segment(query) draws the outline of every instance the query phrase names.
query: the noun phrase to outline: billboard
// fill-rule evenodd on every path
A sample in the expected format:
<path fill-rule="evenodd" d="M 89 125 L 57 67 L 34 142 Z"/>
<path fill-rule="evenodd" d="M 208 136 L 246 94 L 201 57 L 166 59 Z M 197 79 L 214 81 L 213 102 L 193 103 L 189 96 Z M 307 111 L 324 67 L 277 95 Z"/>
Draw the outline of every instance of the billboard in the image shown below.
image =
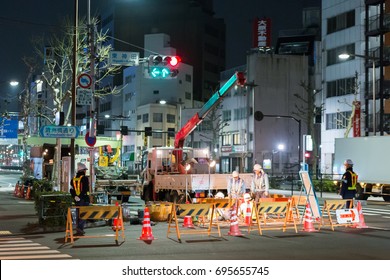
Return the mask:
<path fill-rule="evenodd" d="M 11 144 L 16 145 L 18 144 L 18 117 L 16 116 L 8 116 L 6 117 L 0 117 L 0 145 L 7 145 Z"/>
<path fill-rule="evenodd" d="M 262 18 L 260 19 L 256 17 L 253 22 L 253 48 L 271 48 L 271 19 L 269 18 Z"/>

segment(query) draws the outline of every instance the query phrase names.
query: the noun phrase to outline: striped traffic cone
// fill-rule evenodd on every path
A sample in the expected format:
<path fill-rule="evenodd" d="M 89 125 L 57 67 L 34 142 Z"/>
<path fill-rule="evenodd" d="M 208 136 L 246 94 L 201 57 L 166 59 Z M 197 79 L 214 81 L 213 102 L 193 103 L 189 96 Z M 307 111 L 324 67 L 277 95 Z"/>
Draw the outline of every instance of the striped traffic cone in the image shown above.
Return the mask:
<path fill-rule="evenodd" d="M 154 239 L 155 239 L 152 233 L 152 231 L 150 221 L 150 214 L 148 208 L 149 207 L 145 207 L 144 214 L 143 224 L 141 236 L 137 239 L 139 240 L 143 240 L 146 243 L 151 244 Z"/>
<path fill-rule="evenodd" d="M 230 229 L 228 233 L 228 235 L 235 236 L 243 236 L 243 235 L 240 231 L 238 224 L 237 215 L 237 207 L 236 203 L 235 203 L 232 208 L 231 212 L 230 225 Z"/>
<path fill-rule="evenodd" d="M 246 209 L 245 224 L 249 226 L 252 224 L 252 214 L 250 202 L 249 201 L 246 203 L 247 205 Z"/>
<path fill-rule="evenodd" d="M 355 223 L 353 226 L 353 227 L 358 228 L 368 228 L 368 227 L 365 223 L 363 214 L 362 209 L 361 203 L 359 200 L 357 203 L 357 209 L 359 217 L 359 222 Z"/>
<path fill-rule="evenodd" d="M 122 228 L 122 221 L 117 218 L 114 218 L 112 222 L 112 230 L 114 231 L 121 230 Z M 116 201 L 115 206 L 119 206 L 119 203 L 117 202 Z"/>
<path fill-rule="evenodd" d="M 306 208 L 304 220 L 304 226 L 303 231 L 310 232 L 314 232 L 316 231 L 313 224 L 314 222 L 312 215 L 312 214 L 309 203 L 307 203 L 306 206 Z"/>

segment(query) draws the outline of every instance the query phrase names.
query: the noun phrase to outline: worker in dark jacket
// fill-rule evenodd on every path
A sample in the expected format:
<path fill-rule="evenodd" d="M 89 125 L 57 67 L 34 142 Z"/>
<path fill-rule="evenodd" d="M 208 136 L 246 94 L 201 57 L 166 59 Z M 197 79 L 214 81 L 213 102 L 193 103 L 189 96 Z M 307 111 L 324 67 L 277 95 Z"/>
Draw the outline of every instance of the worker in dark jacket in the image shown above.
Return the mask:
<path fill-rule="evenodd" d="M 346 170 L 342 178 L 342 183 L 340 193 L 343 199 L 351 199 L 355 198 L 356 192 L 357 179 L 357 175 L 353 170 L 353 164 L 352 160 L 348 159 L 344 162 L 344 165 Z M 348 204 L 350 203 L 347 203 L 347 208 L 349 208 L 353 206 Z"/>
<path fill-rule="evenodd" d="M 89 193 L 89 180 L 85 175 L 87 168 L 84 164 L 78 162 L 77 168 L 77 172 L 76 176 L 72 179 L 70 192 L 73 198 L 74 202 L 76 206 L 88 206 L 90 202 Z M 77 210 L 77 226 L 76 230 L 78 235 L 85 235 L 84 229 L 86 221 L 78 218 L 79 217 L 78 208 Z"/>

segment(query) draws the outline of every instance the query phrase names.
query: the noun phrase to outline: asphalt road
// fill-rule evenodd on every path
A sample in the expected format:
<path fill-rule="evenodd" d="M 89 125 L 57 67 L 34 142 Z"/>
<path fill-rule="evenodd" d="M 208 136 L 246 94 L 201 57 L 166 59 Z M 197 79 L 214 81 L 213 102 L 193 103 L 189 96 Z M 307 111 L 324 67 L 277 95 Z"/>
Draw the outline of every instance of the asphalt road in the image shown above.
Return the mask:
<path fill-rule="evenodd" d="M 179 243 L 174 228 L 167 238 L 167 222 L 158 222 L 151 228 L 154 239 L 150 245 L 138 239 L 142 234 L 143 225 L 132 225 L 128 222 L 125 223 L 125 240 L 117 246 L 110 226 L 103 226 L 86 228 L 86 236 L 99 236 L 99 238 L 89 238 L 75 239 L 74 244 L 64 242 L 65 231 L 47 231 L 37 226 L 37 217 L 35 213 L 33 202 L 12 196 L 13 190 L 12 186 L 0 186 L 0 243 L 6 240 L 21 240 L 43 246 L 51 253 L 42 257 L 38 250 L 32 250 L 27 254 L 19 255 L 11 249 L 2 248 L 0 259 L 5 259 L 10 257 L 18 259 L 71 259 L 94 260 L 230 260 L 238 259 L 245 260 L 390 260 L 390 204 L 375 200 L 369 200 L 363 207 L 365 222 L 368 228 L 352 228 L 338 227 L 332 232 L 329 227 L 323 227 L 320 231 L 312 232 L 303 231 L 303 226 L 298 224 L 298 234 L 292 228 L 284 232 L 280 230 L 270 230 L 264 231 L 262 236 L 254 228 L 249 234 L 246 227 L 240 227 L 240 231 L 244 236 L 230 236 L 231 225 L 227 223 L 221 223 L 221 237 L 197 234 L 183 235 Z M 321 205 L 326 197 L 319 199 Z M 6 181 L 3 175 L 1 181 Z"/>

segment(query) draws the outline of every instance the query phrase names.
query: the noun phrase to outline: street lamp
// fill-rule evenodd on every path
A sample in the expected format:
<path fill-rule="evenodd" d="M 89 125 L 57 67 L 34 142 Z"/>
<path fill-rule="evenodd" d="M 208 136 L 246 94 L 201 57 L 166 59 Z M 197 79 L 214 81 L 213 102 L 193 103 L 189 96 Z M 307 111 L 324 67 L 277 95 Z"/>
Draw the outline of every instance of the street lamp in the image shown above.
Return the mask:
<path fill-rule="evenodd" d="M 208 197 L 211 197 L 211 174 L 210 176 L 211 172 L 211 168 L 212 168 L 216 165 L 216 161 L 215 160 L 211 160 L 211 162 L 209 159 L 208 166 L 209 178 L 209 182 Z"/>
<path fill-rule="evenodd" d="M 186 191 L 185 197 L 186 203 L 189 203 L 188 198 L 189 194 L 188 196 L 188 180 L 187 176 L 188 178 L 187 174 L 190 169 L 191 169 L 191 165 L 188 163 L 185 164 L 186 177 L 185 184 L 186 184 L 185 189 L 185 193 Z"/>
<path fill-rule="evenodd" d="M 271 170 L 272 168 L 271 172 L 272 172 L 271 174 L 273 177 L 274 173 L 274 154 L 279 153 L 277 152 L 283 151 L 285 146 L 283 145 L 285 144 L 278 144 L 277 148 L 276 150 L 272 150 L 271 161 Z M 279 163 L 280 165 L 280 161 L 279 159 Z"/>
<path fill-rule="evenodd" d="M 356 54 L 343 53 L 338 56 L 338 57 L 343 60 L 346 60 L 350 58 L 351 57 L 356 57 L 363 58 L 368 60 L 372 60 L 372 82 L 373 88 L 372 86 L 373 94 L 373 99 L 372 112 L 373 130 L 373 135 L 377 134 L 376 133 L 376 90 L 375 81 L 376 77 L 375 72 L 376 67 L 375 64 L 375 60 L 378 58 L 374 57 Z"/>

